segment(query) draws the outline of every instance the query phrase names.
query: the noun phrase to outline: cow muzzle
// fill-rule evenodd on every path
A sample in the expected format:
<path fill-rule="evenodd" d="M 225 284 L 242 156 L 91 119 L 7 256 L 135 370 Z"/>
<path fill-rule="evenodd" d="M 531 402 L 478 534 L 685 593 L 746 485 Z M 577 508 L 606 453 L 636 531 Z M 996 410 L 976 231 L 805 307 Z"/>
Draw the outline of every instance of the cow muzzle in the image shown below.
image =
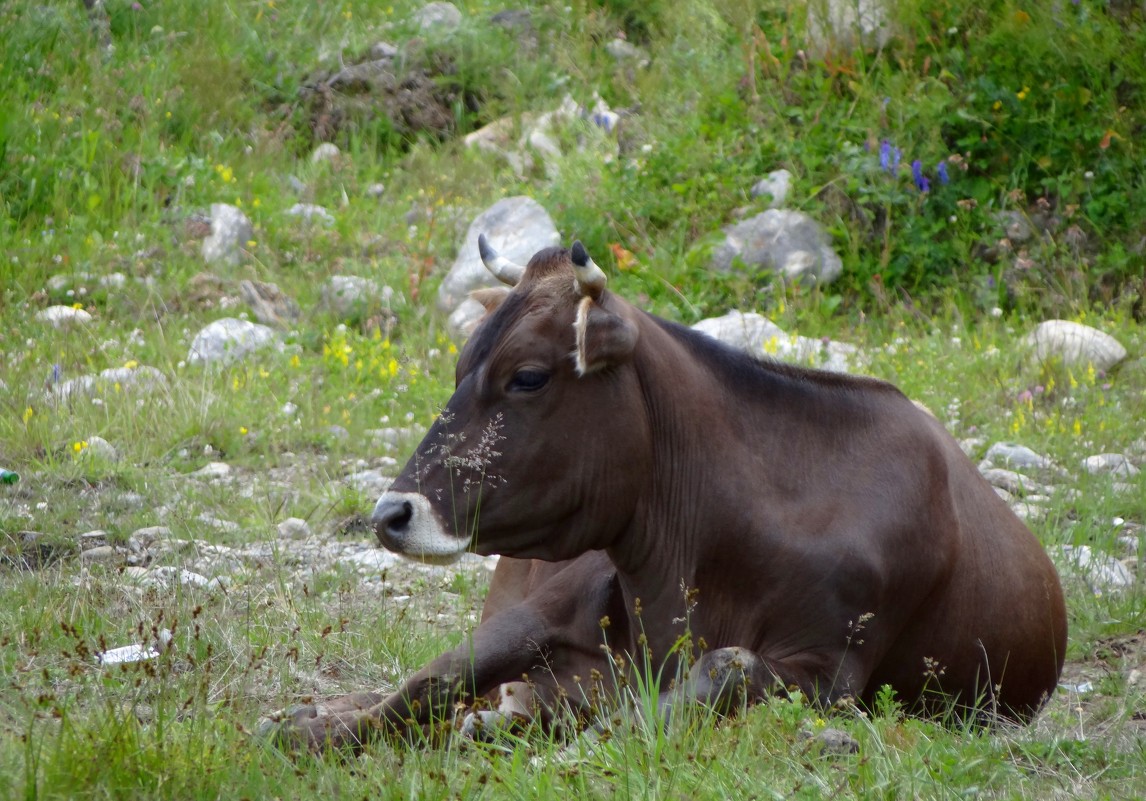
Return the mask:
<path fill-rule="evenodd" d="M 468 549 L 469 538 L 458 538 L 449 533 L 425 496 L 414 493 L 386 492 L 377 502 L 371 516 L 371 521 L 380 544 L 389 550 L 402 555 L 428 563 L 447 563 L 455 561 Z"/>

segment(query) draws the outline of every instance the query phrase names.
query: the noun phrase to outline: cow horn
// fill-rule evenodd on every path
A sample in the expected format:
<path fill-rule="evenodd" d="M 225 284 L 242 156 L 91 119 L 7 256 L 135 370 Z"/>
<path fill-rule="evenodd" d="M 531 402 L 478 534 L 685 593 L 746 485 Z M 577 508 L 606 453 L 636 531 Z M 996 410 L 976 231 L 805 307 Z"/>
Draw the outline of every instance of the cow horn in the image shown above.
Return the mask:
<path fill-rule="evenodd" d="M 489 243 L 484 233 L 478 235 L 478 243 L 479 253 L 484 265 L 499 281 L 512 287 L 519 283 L 525 271 L 525 267 L 515 263 L 498 254 Z"/>
<path fill-rule="evenodd" d="M 580 240 L 573 242 L 571 250 L 571 258 L 574 268 L 578 285 L 583 295 L 598 296 L 605 287 L 607 278 L 603 271 L 593 262 Z"/>

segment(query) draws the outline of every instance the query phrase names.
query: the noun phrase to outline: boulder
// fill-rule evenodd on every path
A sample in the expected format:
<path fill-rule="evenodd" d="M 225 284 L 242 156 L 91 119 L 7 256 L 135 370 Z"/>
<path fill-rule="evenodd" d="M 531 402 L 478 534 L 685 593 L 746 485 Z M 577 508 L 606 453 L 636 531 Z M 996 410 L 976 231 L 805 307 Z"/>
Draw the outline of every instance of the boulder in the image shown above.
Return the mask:
<path fill-rule="evenodd" d="M 827 234 L 814 219 L 799 211 L 771 209 L 724 229 L 724 241 L 717 246 L 711 257 L 710 266 L 720 272 L 730 271 L 737 262 L 755 272 L 776 272 L 788 279 L 823 284 L 829 283 L 842 273 L 842 261 L 831 247 Z"/>
<path fill-rule="evenodd" d="M 1115 338 L 1089 326 L 1067 320 L 1049 320 L 1041 323 L 1024 339 L 1024 343 L 1039 361 L 1059 360 L 1068 367 L 1084 367 L 1091 365 L 1097 370 L 1109 370 L 1127 357 L 1127 351 Z"/>
<path fill-rule="evenodd" d="M 480 287 L 497 285 L 497 281 L 481 262 L 476 239 L 480 233 L 485 233 L 491 244 L 502 256 L 524 265 L 539 250 L 560 243 L 560 236 L 550 216 L 538 202 L 526 196 L 514 196 L 498 201 L 477 217 L 468 228 L 454 264 L 439 288 L 438 306 L 442 311 L 451 312 L 465 300 L 470 292 Z"/>

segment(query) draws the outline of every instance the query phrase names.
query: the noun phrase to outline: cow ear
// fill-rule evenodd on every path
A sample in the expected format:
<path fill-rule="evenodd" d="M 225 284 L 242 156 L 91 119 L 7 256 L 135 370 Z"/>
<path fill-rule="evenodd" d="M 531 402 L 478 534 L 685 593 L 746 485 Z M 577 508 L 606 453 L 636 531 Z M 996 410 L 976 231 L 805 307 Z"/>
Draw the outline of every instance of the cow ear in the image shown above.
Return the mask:
<path fill-rule="evenodd" d="M 581 376 L 625 362 L 631 357 L 638 339 L 638 329 L 633 323 L 604 309 L 591 297 L 586 296 L 580 299 L 575 323 L 576 337 L 576 350 L 574 354 L 577 373 Z"/>
<path fill-rule="evenodd" d="M 508 295 L 510 291 L 508 287 L 490 287 L 476 289 L 470 293 L 470 297 L 478 301 L 484 307 L 487 314 L 494 312 L 501 304 Z"/>

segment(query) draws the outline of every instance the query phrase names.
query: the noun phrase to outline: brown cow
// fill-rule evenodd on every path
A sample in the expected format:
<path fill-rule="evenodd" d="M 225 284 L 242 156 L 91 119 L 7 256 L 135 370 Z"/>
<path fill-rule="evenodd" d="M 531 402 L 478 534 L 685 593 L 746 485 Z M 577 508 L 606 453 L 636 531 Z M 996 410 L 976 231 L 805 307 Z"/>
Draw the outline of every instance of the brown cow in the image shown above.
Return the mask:
<path fill-rule="evenodd" d="M 690 654 L 678 645 L 689 638 L 706 652 L 667 704 L 684 695 L 726 707 L 735 699 L 729 685 L 751 698 L 792 687 L 828 706 L 848 695 L 867 703 L 886 684 L 917 712 L 977 710 L 1025 721 L 1056 686 L 1066 646 L 1066 619 L 1059 578 L 1039 542 L 984 480 L 941 425 L 888 383 L 755 360 L 696 332 L 642 312 L 605 289 L 605 277 L 580 244 L 540 251 L 524 269 L 497 255 L 481 238 L 482 261 L 512 289 L 481 291 L 488 313 L 460 355 L 454 396 L 372 515 L 378 538 L 390 550 L 428 561 L 450 561 L 466 551 L 512 556 L 500 563 L 482 622 L 463 645 L 435 660 L 387 699 L 371 693 L 293 712 L 279 732 L 312 747 L 358 745 L 374 733 L 400 733 L 449 716 L 456 702 L 511 687 L 503 712 L 592 704 L 587 678 L 595 668 L 608 685 L 627 669 L 608 662 L 602 642 L 621 655 L 648 654 L 652 670 L 683 671 Z"/>

